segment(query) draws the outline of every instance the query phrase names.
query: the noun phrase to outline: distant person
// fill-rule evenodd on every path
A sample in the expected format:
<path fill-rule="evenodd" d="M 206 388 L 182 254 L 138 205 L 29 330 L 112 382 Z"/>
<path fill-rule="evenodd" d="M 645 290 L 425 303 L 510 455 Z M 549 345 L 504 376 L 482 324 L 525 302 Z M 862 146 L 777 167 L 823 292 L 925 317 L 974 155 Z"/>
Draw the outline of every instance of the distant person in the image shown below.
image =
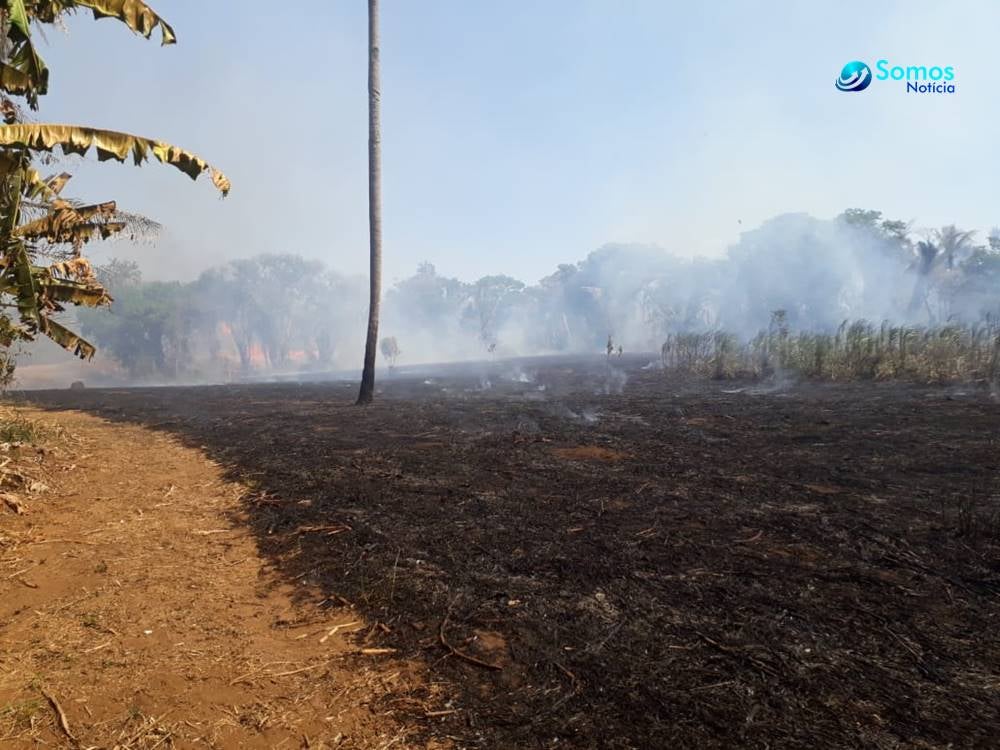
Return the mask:
<path fill-rule="evenodd" d="M 623 347 L 622 345 L 618 345 L 617 350 L 617 355 L 619 359 L 622 357 L 623 353 Z"/>

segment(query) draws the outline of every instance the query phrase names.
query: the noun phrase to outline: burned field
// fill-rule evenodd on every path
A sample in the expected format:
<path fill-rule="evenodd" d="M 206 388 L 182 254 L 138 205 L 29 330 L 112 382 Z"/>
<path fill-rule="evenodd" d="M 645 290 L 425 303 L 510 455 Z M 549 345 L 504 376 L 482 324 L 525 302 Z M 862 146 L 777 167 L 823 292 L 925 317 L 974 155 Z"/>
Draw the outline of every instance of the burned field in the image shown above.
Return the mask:
<path fill-rule="evenodd" d="M 395 650 L 388 658 L 419 662 L 453 697 L 448 709 L 427 715 L 418 694 L 385 696 L 383 709 L 458 747 L 981 747 L 995 744 L 1000 729 L 1000 481 L 997 477 L 999 405 L 983 390 L 885 384 L 788 386 L 684 381 L 629 361 L 609 375 L 603 359 L 543 362 L 384 380 L 377 404 L 362 410 L 351 405 L 355 386 L 334 383 L 33 393 L 29 400 L 47 408 L 74 409 L 163 431 L 199 449 L 251 489 L 233 522 L 251 528 L 263 558 L 312 605 L 355 605 L 374 624 L 367 646 Z"/>

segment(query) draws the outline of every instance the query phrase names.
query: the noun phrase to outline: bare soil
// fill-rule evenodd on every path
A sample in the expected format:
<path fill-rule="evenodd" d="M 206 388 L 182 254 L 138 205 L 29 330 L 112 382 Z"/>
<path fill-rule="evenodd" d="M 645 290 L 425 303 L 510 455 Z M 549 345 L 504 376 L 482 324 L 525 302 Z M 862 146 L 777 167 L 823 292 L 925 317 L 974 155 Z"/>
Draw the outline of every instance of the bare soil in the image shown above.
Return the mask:
<path fill-rule="evenodd" d="M 248 487 L 226 479 L 224 470 L 202 452 L 169 435 L 138 426 L 114 424 L 75 411 L 41 416 L 50 426 L 42 448 L 8 448 L 7 454 L 29 481 L 20 491 L 3 495 L 12 502 L 0 508 L 0 747 L 215 748 L 382 747 L 411 735 L 388 715 L 385 705 L 397 694 L 409 700 L 423 681 L 415 664 L 383 664 L 387 656 L 360 653 L 374 624 L 346 602 L 312 593 L 308 607 L 296 605 L 305 586 L 275 573 L 260 553 L 240 507 Z M 433 690 L 420 689 L 421 699 L 433 706 Z"/>
<path fill-rule="evenodd" d="M 4 570 L 31 570 L 1 580 L 0 707 L 38 698 L 41 687 L 57 697 L 82 745 L 114 746 L 116 733 L 157 723 L 175 745 L 356 747 L 615 748 L 995 748 L 1000 731 L 1000 407 L 984 388 L 887 384 L 778 386 L 687 382 L 625 358 L 609 368 L 602 360 L 555 360 L 399 376 L 386 382 L 374 407 L 354 408 L 351 383 L 33 392 L 28 397 L 82 442 L 41 465 L 62 471 L 54 498 L 32 501 L 29 516 L 2 516 Z M 42 711 L 48 742 L 60 740 L 52 710 Z M 361 622 L 319 643 L 331 627 Z"/>

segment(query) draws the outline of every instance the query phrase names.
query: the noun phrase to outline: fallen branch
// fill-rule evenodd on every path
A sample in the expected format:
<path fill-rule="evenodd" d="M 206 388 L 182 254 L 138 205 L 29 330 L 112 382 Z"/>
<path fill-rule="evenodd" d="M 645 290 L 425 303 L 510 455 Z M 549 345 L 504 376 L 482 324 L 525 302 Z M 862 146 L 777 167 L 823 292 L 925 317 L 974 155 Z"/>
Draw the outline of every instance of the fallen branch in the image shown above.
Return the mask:
<path fill-rule="evenodd" d="M 241 675 L 229 682 L 229 686 L 233 686 L 243 681 L 248 678 L 261 674 L 269 674 L 263 671 L 269 667 L 281 664 L 290 664 L 296 662 L 282 661 L 275 661 L 266 663 L 251 671 Z"/>
<path fill-rule="evenodd" d="M 79 540 L 67 539 L 46 539 L 42 540 L 37 540 L 26 543 L 29 545 L 37 545 L 55 543 L 77 544 L 89 546 L 99 546 L 98 543 Z"/>
<path fill-rule="evenodd" d="M 325 661 L 321 663 L 308 666 L 293 670 L 277 673 L 273 673 L 266 675 L 272 677 L 280 677 L 293 675 L 319 668 L 327 665 L 330 661 Z"/>
<path fill-rule="evenodd" d="M 60 727 L 67 737 L 75 743 L 77 739 L 72 733 L 69 726 L 68 720 L 64 711 L 55 697 L 43 689 L 41 692 L 55 711 L 58 717 Z"/>
<path fill-rule="evenodd" d="M 344 628 L 360 625 L 361 621 L 354 621 L 341 624 L 335 626 L 331 629 L 320 639 L 319 643 L 321 644 L 325 643 L 328 639 L 340 630 Z"/>
<path fill-rule="evenodd" d="M 565 675 L 570 679 L 572 685 L 575 691 L 579 683 L 577 678 L 574 673 L 569 670 L 558 662 L 552 661 L 551 663 L 555 666 Z"/>
<path fill-rule="evenodd" d="M 502 671 L 503 666 L 484 661 L 463 652 L 457 649 L 448 642 L 445 636 L 446 627 L 453 604 L 452 602 L 449 606 L 439 628 L 439 640 L 442 646 L 453 655 L 472 664 L 488 669 L 496 671 Z"/>
<path fill-rule="evenodd" d="M 343 532 L 352 530 L 351 527 L 343 524 L 337 524 L 335 525 L 305 526 L 301 526 L 296 529 L 294 533 L 298 534 L 307 533 L 316 533 L 325 532 L 327 536 L 332 536 Z"/>
<path fill-rule="evenodd" d="M 778 672 L 772 667 L 754 656 L 739 649 L 723 645 L 701 632 L 695 631 L 701 639 L 721 652 L 738 659 L 744 660 L 761 671 L 772 676 L 778 676 Z"/>
<path fill-rule="evenodd" d="M 19 570 L 14 573 L 7 576 L 4 580 L 10 580 L 16 578 L 40 566 L 36 564 L 23 569 Z"/>

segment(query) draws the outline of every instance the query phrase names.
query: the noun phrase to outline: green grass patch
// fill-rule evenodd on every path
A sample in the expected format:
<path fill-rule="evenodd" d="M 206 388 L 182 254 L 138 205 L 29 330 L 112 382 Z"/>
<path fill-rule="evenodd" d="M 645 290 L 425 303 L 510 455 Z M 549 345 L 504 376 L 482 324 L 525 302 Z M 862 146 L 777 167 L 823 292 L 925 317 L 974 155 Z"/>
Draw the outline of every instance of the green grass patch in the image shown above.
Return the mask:
<path fill-rule="evenodd" d="M 45 708 L 41 699 L 29 699 L 8 704 L 0 708 L 0 724 L 8 726 L 16 730 L 24 730 L 31 726 L 32 718 Z"/>
<path fill-rule="evenodd" d="M 10 413 L 4 414 L 0 413 L 0 443 L 13 443 L 34 444 L 40 442 L 45 436 L 46 430 L 39 424 L 16 413 Z"/>

